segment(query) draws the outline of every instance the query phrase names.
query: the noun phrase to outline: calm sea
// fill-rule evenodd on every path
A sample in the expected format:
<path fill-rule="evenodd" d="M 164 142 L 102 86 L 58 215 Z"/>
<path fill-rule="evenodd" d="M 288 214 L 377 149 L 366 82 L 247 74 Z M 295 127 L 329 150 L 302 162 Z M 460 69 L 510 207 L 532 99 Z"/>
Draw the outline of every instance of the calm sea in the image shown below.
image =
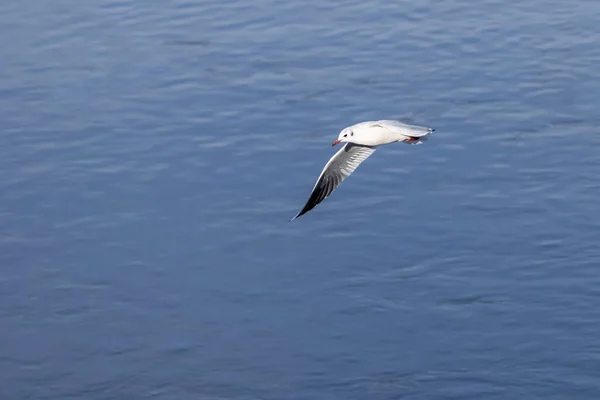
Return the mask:
<path fill-rule="evenodd" d="M 0 400 L 50 399 L 297 400 L 499 399 L 600 399 L 600 78 L 600 2 L 591 0 L 469 1 L 465 0 L 367 1 L 88 0 L 27 1 L 6 0 L 0 6 Z M 328 200 L 292 223 L 287 222 L 304 204 L 320 170 L 335 150 L 329 145 L 344 126 L 372 119 L 399 119 L 437 129 L 424 146 L 390 145 L 377 151 Z"/>

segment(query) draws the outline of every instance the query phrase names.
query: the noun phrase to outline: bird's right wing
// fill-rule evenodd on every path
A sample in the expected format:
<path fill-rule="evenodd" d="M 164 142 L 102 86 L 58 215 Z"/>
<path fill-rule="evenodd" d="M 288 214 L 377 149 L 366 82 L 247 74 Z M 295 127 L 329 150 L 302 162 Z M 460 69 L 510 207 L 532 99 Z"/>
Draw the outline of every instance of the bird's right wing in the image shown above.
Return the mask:
<path fill-rule="evenodd" d="M 377 126 L 388 130 L 395 133 L 405 136 L 409 138 L 418 139 L 410 143 L 413 144 L 419 144 L 424 141 L 428 140 L 428 136 L 434 131 L 434 129 L 422 126 L 412 125 L 406 124 L 402 122 L 394 120 L 379 120 L 381 121 L 376 121 L 371 124 L 372 127 Z"/>
<path fill-rule="evenodd" d="M 359 145 L 352 143 L 347 143 L 344 147 L 339 150 L 328 162 L 325 166 L 315 184 L 308 200 L 302 209 L 292 220 L 304 214 L 312 209 L 330 195 L 342 182 L 347 177 L 352 174 L 361 163 L 365 160 L 375 151 L 375 147 Z"/>

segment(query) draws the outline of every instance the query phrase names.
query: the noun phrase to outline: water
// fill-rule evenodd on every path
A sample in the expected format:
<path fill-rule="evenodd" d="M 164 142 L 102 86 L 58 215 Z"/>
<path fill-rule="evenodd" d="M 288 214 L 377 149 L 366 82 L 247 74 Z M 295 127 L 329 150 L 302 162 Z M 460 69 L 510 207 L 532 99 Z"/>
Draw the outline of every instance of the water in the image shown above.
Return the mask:
<path fill-rule="evenodd" d="M 0 4 L 0 300 L 0 399 L 475 399 L 598 399 L 600 395 L 600 290 L 598 241 L 600 61 L 599 3 L 592 1 L 534 0 L 515 4 L 498 1 L 306 1 L 86 1 L 21 2 L 14 0 Z M 316 177 L 333 151 L 329 145 L 343 127 L 365 119 L 399 118 L 437 130 L 423 146 L 394 145 L 379 150 L 324 203 L 292 223 L 287 222 L 305 202 Z"/>

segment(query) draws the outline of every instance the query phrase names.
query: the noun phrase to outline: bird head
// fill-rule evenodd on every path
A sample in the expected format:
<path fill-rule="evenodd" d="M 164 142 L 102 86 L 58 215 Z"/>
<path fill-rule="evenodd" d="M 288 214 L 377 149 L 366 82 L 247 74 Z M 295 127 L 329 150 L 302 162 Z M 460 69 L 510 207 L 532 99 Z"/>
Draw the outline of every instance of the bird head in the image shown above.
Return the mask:
<path fill-rule="evenodd" d="M 346 128 L 342 130 L 338 136 L 338 138 L 332 143 L 332 147 L 342 142 L 350 142 L 352 137 L 354 136 L 354 133 L 350 128 Z"/>

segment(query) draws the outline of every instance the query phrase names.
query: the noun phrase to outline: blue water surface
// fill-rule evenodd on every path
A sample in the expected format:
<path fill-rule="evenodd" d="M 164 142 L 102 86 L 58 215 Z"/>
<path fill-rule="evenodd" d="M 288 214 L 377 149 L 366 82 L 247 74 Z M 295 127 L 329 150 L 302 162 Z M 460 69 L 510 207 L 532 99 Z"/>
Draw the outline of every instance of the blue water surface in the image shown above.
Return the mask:
<path fill-rule="evenodd" d="M 30 2 L 6 0 L 0 6 L 0 399 L 354 400 L 405 399 L 600 399 L 600 154 L 600 42 L 600 2 L 588 0 L 472 1 L 462 0 L 370 1 L 68 0 Z M 379 149 L 330 198 L 294 222 L 287 222 L 303 205 L 323 165 L 334 152 L 330 145 L 342 128 L 364 120 L 397 119 L 437 129 L 422 146 L 392 145 Z"/>

